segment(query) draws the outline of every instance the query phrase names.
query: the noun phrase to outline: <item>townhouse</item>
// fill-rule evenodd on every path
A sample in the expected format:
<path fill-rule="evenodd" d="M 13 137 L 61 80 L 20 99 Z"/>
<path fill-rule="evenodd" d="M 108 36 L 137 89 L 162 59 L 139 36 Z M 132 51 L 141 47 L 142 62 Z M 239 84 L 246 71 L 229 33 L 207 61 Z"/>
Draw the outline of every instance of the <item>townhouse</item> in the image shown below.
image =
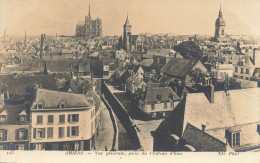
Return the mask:
<path fill-rule="evenodd" d="M 97 104 L 97 100 L 92 96 L 88 96 L 83 94 L 78 94 L 54 91 L 39 88 L 35 84 L 34 93 L 34 98 L 33 103 L 30 108 L 30 117 L 31 121 L 30 124 L 30 128 L 31 136 L 30 134 L 31 146 L 31 150 L 90 150 L 94 149 L 95 139 L 98 135 L 98 129 L 100 120 L 99 107 Z"/>

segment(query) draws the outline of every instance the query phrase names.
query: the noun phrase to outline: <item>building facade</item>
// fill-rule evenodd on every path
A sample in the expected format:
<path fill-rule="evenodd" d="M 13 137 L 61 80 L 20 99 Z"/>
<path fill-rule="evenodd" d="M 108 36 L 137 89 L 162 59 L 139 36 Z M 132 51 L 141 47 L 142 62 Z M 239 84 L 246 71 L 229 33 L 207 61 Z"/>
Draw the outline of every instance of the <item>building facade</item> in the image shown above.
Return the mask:
<path fill-rule="evenodd" d="M 90 11 L 90 5 L 89 8 L 89 12 L 88 16 L 85 17 L 85 21 L 83 21 L 79 22 L 76 26 L 76 31 L 75 36 L 78 37 L 83 37 L 87 39 L 92 39 L 96 37 L 101 37 L 102 35 L 102 20 L 100 18 L 94 19 L 92 19 Z"/>
<path fill-rule="evenodd" d="M 35 91 L 35 98 L 33 103 L 30 109 L 31 111 L 31 123 L 30 121 L 31 129 L 31 133 L 30 137 L 32 150 L 90 150 L 94 149 L 94 145 L 95 139 L 98 134 L 98 129 L 100 118 L 98 110 L 99 106 L 96 105 L 96 101 L 92 98 L 88 99 L 86 95 L 82 94 L 78 94 L 54 91 L 43 89 L 37 88 L 37 85 L 34 91 Z"/>

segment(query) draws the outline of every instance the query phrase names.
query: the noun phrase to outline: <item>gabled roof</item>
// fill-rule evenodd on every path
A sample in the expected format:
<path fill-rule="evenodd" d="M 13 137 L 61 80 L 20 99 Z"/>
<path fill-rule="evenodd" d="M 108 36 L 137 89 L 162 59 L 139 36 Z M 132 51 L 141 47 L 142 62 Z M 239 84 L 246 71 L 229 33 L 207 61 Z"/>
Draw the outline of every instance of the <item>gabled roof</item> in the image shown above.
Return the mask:
<path fill-rule="evenodd" d="M 184 78 L 187 74 L 194 66 L 198 61 L 197 60 L 185 59 L 176 58 L 172 58 L 169 62 L 165 64 L 163 68 L 160 70 L 165 74 L 167 74 L 176 77 Z"/>
<path fill-rule="evenodd" d="M 148 87 L 147 90 L 146 94 L 143 100 L 144 102 L 149 103 L 157 103 L 158 101 L 165 102 L 169 102 L 171 100 L 170 95 L 171 93 L 173 101 L 179 101 L 180 99 L 174 91 L 169 87 Z M 159 95 L 160 95 L 161 99 L 160 101 L 157 97 Z"/>
<path fill-rule="evenodd" d="M 201 128 L 202 124 L 206 125 L 206 131 L 211 129 L 222 128 L 227 128 L 227 127 L 256 122 L 260 121 L 259 115 L 260 109 L 260 88 L 251 88 L 248 89 L 229 90 L 229 94 L 228 97 L 224 91 L 218 91 L 214 92 L 214 103 L 210 103 L 204 93 L 193 93 L 187 94 L 186 100 L 185 111 L 185 117 L 184 122 L 188 122 L 196 127 Z"/>
<path fill-rule="evenodd" d="M 66 107 L 68 108 L 85 107 L 89 107 L 90 105 L 85 96 L 86 95 L 81 94 L 77 94 L 64 92 L 55 91 L 43 89 L 38 88 L 36 95 L 36 98 L 32 106 L 35 108 L 37 104 L 41 101 L 44 101 L 44 106 L 42 106 L 46 109 L 54 109 L 58 107 L 60 102 L 64 99 L 67 103 Z"/>
<path fill-rule="evenodd" d="M 226 151 L 226 144 L 217 139 L 210 135 L 195 127 L 189 123 L 187 123 L 186 127 L 183 134 L 182 139 L 188 144 L 192 146 L 197 150 L 195 151 L 205 151 L 203 152 L 210 151 L 215 151 L 219 152 L 222 151 Z"/>
<path fill-rule="evenodd" d="M 1 114 L 5 114 L 3 115 L 7 116 L 7 120 L 6 122 L 2 122 L 2 123 L 11 124 L 26 124 L 30 125 L 27 123 L 29 123 L 28 121 L 24 122 L 20 122 L 19 119 L 19 115 L 22 111 L 23 112 L 26 114 L 26 104 L 19 104 L 15 105 L 4 105 L 2 109 L 0 109 Z"/>

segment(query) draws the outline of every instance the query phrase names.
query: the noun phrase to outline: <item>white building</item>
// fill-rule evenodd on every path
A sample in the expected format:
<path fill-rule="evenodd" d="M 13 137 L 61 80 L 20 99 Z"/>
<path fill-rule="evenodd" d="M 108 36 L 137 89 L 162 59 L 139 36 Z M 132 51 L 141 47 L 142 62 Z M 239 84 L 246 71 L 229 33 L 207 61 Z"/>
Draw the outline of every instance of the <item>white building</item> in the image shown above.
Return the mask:
<path fill-rule="evenodd" d="M 92 150 L 94 146 L 95 137 L 98 136 L 98 128 L 100 119 L 100 115 L 98 111 L 99 107 L 96 103 L 94 97 L 90 98 L 82 94 L 77 94 L 41 89 L 36 86 L 35 89 L 35 98 L 31 107 L 31 141 L 34 150 Z"/>

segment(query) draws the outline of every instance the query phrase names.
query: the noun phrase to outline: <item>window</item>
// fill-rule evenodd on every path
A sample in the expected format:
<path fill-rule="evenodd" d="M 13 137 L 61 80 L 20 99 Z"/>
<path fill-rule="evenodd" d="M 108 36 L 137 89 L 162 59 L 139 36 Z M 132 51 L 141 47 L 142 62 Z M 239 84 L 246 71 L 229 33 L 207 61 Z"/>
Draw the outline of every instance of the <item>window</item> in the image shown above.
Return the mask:
<path fill-rule="evenodd" d="M 59 138 L 64 138 L 64 127 L 59 127 Z"/>
<path fill-rule="evenodd" d="M 19 116 L 19 120 L 22 122 L 26 120 L 26 116 Z"/>
<path fill-rule="evenodd" d="M 7 140 L 7 130 L 3 129 L 0 129 L 0 141 L 4 141 Z"/>
<path fill-rule="evenodd" d="M 247 80 L 249 80 L 249 78 L 247 77 L 244 78 Z"/>
<path fill-rule="evenodd" d="M 233 133 L 233 138 L 232 145 L 233 147 L 241 145 L 240 144 L 240 133 L 239 132 L 237 133 Z"/>
<path fill-rule="evenodd" d="M 155 105 L 153 104 L 151 104 L 151 109 L 154 110 L 155 109 Z"/>
<path fill-rule="evenodd" d="M 65 122 L 65 115 L 59 115 L 59 122 L 60 124 L 64 124 Z"/>
<path fill-rule="evenodd" d="M 43 144 L 35 144 L 35 150 L 43 150 Z"/>
<path fill-rule="evenodd" d="M 241 68 L 241 74 L 245 73 L 244 72 L 244 68 Z"/>
<path fill-rule="evenodd" d="M 37 109 L 43 109 L 43 104 L 37 104 Z"/>
<path fill-rule="evenodd" d="M 33 133 L 34 131 L 33 136 L 34 138 L 39 139 L 45 138 L 45 128 L 34 128 L 34 129 Z"/>
<path fill-rule="evenodd" d="M 26 129 L 17 129 L 16 132 L 16 140 L 27 140 L 28 136 L 27 137 L 28 133 L 28 130 Z"/>
<path fill-rule="evenodd" d="M 164 103 L 164 109 L 167 109 L 167 103 Z"/>
<path fill-rule="evenodd" d="M 242 76 L 239 78 L 243 79 L 245 77 Z"/>
<path fill-rule="evenodd" d="M 53 124 L 53 115 L 48 115 L 48 124 Z"/>
<path fill-rule="evenodd" d="M 249 74 L 249 69 L 247 67 L 246 72 L 246 74 Z"/>
<path fill-rule="evenodd" d="M 0 116 L 0 122 L 6 122 L 7 120 L 7 116 Z"/>
<path fill-rule="evenodd" d="M 259 135 L 260 133 L 260 124 L 257 124 L 257 131 Z"/>
<path fill-rule="evenodd" d="M 232 147 L 240 146 L 240 132 L 234 132 L 226 131 L 226 138 L 228 142 L 231 146 Z"/>
<path fill-rule="evenodd" d="M 78 136 L 79 134 L 79 127 L 77 126 L 73 126 L 75 127 L 71 127 L 71 136 Z"/>
<path fill-rule="evenodd" d="M 53 138 L 53 127 L 48 127 L 47 130 L 47 138 Z"/>
<path fill-rule="evenodd" d="M 174 108 L 174 102 L 171 102 L 171 108 Z"/>
<path fill-rule="evenodd" d="M 238 67 L 235 67 L 235 72 L 238 72 Z"/>
<path fill-rule="evenodd" d="M 62 100 L 59 105 L 60 108 L 66 108 L 66 101 L 64 100 Z"/>
<path fill-rule="evenodd" d="M 68 117 L 68 122 L 73 123 L 80 121 L 79 120 L 79 114 L 69 114 Z"/>
<path fill-rule="evenodd" d="M 42 124 L 43 122 L 43 116 L 42 115 L 38 115 L 37 118 L 37 124 Z"/>

